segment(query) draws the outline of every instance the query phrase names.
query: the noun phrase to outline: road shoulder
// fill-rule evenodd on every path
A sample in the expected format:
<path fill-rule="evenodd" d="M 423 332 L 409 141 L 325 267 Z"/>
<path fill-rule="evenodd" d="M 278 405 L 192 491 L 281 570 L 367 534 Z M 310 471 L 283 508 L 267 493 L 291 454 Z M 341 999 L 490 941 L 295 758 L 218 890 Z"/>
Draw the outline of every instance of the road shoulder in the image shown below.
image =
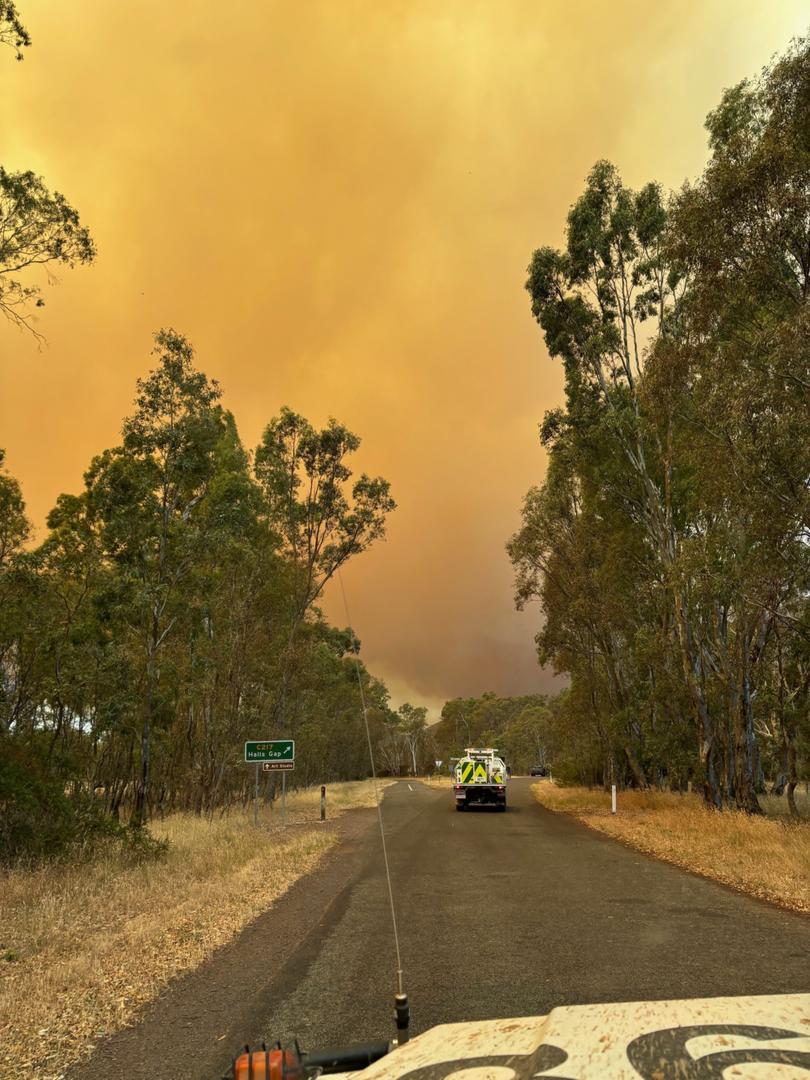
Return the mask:
<path fill-rule="evenodd" d="M 64 1073 L 65 1080 L 109 1080 L 113 1075 L 148 1080 L 166 1075 L 169 1061 L 173 1080 L 221 1076 L 233 1051 L 256 1035 L 275 995 L 275 988 L 288 974 L 287 967 L 306 964 L 306 936 L 338 917 L 352 884 L 368 856 L 367 840 L 375 822 L 375 812 L 366 808 L 349 811 L 324 828 L 336 829 L 339 842 L 322 859 L 315 870 L 297 880 L 288 891 L 230 942 L 194 971 L 173 981 L 159 997 L 141 1012 L 133 1024 L 97 1044 L 90 1056 Z"/>

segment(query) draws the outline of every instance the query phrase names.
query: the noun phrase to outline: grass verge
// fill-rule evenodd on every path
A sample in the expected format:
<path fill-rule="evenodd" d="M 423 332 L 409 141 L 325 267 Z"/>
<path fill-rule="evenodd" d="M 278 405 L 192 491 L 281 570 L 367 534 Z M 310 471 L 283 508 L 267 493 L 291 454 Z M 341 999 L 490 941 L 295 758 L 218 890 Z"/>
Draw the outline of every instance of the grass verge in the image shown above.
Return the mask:
<path fill-rule="evenodd" d="M 289 796 L 286 827 L 281 825 L 279 804 L 261 810 L 258 829 L 253 827 L 252 812 L 208 820 L 177 814 L 150 826 L 154 835 L 170 840 L 164 860 L 133 865 L 118 855 L 90 863 L 15 870 L 0 876 L 0 1076 L 5 1080 L 35 1076 L 45 1080 L 59 1078 L 69 1064 L 86 1054 L 98 1038 L 133 1022 L 139 1009 L 155 997 L 174 976 L 193 969 L 271 905 L 296 880 L 311 869 L 338 838 L 317 823 L 320 788 Z M 329 785 L 327 792 L 329 819 L 351 808 L 374 805 L 371 782 Z"/>
<path fill-rule="evenodd" d="M 576 787 L 559 787 L 551 781 L 542 781 L 532 786 L 535 799 L 547 808 L 572 815 L 590 827 L 652 855 L 794 911 L 810 914 L 810 826 L 802 823 L 795 824 L 779 818 L 756 818 L 734 811 L 715 812 L 707 810 L 698 795 L 627 791 L 619 793 L 617 815 L 610 813 L 610 795 L 602 791 Z"/>
<path fill-rule="evenodd" d="M 414 778 L 405 778 L 411 780 L 411 782 L 419 782 L 430 788 L 452 791 L 453 783 L 453 778 L 446 775 L 442 776 L 433 775 L 435 776 L 425 776 Z"/>

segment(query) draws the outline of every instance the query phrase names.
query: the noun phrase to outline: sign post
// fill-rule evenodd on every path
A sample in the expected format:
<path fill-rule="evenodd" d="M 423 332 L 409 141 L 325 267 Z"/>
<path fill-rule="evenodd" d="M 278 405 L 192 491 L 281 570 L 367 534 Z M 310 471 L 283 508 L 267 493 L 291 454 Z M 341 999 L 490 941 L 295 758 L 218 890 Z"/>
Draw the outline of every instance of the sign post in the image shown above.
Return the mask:
<path fill-rule="evenodd" d="M 244 754 L 246 763 L 255 763 L 255 790 L 254 825 L 258 827 L 258 805 L 259 771 L 260 765 L 263 772 L 282 772 L 282 824 L 286 824 L 286 773 L 295 769 L 295 740 L 281 739 L 279 740 L 254 740 L 245 742 Z"/>

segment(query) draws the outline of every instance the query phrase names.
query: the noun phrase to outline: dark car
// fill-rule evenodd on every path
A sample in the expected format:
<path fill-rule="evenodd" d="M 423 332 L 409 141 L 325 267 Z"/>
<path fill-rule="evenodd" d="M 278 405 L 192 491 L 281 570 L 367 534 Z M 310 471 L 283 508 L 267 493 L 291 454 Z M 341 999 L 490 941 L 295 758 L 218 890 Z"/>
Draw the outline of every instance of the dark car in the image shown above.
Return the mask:
<path fill-rule="evenodd" d="M 533 765 L 530 770 L 530 776 L 548 776 L 548 770 L 545 765 Z"/>

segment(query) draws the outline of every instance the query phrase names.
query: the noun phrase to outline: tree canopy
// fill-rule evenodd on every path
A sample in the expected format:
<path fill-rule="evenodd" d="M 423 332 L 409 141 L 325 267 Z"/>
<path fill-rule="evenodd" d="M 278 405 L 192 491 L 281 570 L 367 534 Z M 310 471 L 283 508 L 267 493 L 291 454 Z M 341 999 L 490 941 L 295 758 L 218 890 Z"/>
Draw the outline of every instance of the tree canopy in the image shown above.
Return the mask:
<path fill-rule="evenodd" d="M 24 58 L 22 50 L 30 46 L 31 42 L 30 36 L 21 20 L 15 4 L 12 0 L 0 0 L 0 45 L 9 47 L 13 50 L 16 59 L 20 61 Z"/>
<path fill-rule="evenodd" d="M 121 442 L 91 460 L 82 492 L 58 497 L 43 542 L 32 548 L 21 488 L 4 470 L 0 473 L 0 756 L 7 764 L 0 772 L 0 858 L 51 854 L 98 833 L 103 839 L 117 820 L 139 826 L 150 816 L 180 808 L 208 814 L 243 804 L 252 794 L 253 777 L 242 762 L 244 741 L 289 736 L 297 741 L 295 784 L 359 778 L 369 775 L 368 747 L 358 685 L 357 639 L 351 630 L 329 626 L 315 603 L 330 572 L 383 536 L 385 516 L 393 507 L 385 480 L 355 482 L 355 498 L 323 494 L 325 483 L 348 479 L 342 460 L 349 438 L 305 459 L 317 496 L 293 498 L 275 500 L 268 486 L 267 455 L 257 452 L 255 461 L 241 444 L 234 418 L 222 405 L 222 390 L 197 367 L 193 347 L 183 335 L 168 329 L 156 333 L 152 370 L 137 382 L 134 409 L 123 422 Z M 358 664 L 375 747 L 397 723 L 384 685 Z M 317 518 L 324 541 L 311 547 L 297 541 Z M 267 428 L 277 433 L 294 414 L 284 409 Z M 263 797 L 273 798 L 273 781 L 263 781 Z M 295 417 L 302 431 L 314 431 L 303 418 Z M 302 525 L 297 507 L 308 507 Z"/>
<path fill-rule="evenodd" d="M 54 267 L 71 267 L 92 262 L 97 254 L 88 229 L 81 224 L 79 214 L 60 193 L 50 191 L 42 178 L 29 171 L 9 172 L 0 163 L 0 312 L 20 329 L 26 329 L 41 339 L 33 318 L 33 309 L 45 306 L 41 286 L 32 273 L 41 268 L 52 281 Z M 0 46 L 11 46 L 18 61 L 23 59 L 22 49 L 31 45 L 30 36 L 21 21 L 14 0 L 0 0 Z"/>
<path fill-rule="evenodd" d="M 569 214 L 565 249 L 539 248 L 532 257 L 526 288 L 550 355 L 564 365 L 566 406 L 547 414 L 540 431 L 550 459 L 545 481 L 525 496 L 522 526 L 509 543 L 518 605 L 539 600 L 546 618 L 537 640 L 539 658 L 570 677 L 570 689 L 559 703 L 571 759 L 606 783 L 702 785 L 708 805 L 755 811 L 767 775 L 792 795 L 808 761 L 808 519 L 810 354 L 807 345 L 810 256 L 810 41 L 802 38 L 760 75 L 727 91 L 707 121 L 711 155 L 702 177 L 667 197 L 655 182 L 631 191 L 612 164 L 598 161 Z"/>

